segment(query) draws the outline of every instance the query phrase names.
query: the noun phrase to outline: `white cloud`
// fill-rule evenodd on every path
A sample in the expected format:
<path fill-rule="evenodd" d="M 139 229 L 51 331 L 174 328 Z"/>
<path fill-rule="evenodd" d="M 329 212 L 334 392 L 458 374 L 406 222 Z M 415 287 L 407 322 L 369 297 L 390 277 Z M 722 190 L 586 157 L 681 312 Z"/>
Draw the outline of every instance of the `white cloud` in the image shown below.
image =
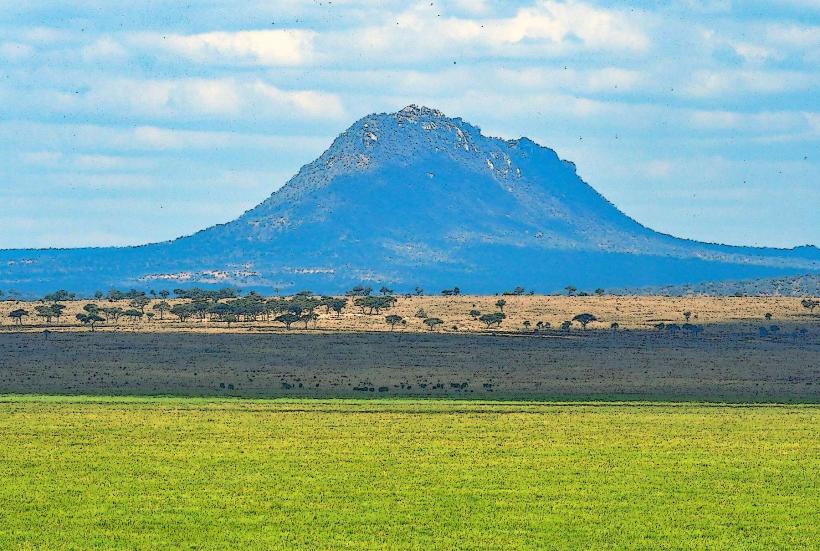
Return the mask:
<path fill-rule="evenodd" d="M 780 25 L 770 25 L 766 34 L 767 39 L 773 43 L 802 49 L 805 48 L 817 48 L 820 43 L 820 26 Z"/>
<path fill-rule="evenodd" d="M 459 58 L 485 59 L 496 57 L 517 57 L 527 59 L 586 51 L 604 52 L 615 55 L 621 52 L 638 53 L 646 51 L 650 45 L 650 39 L 644 27 L 641 14 L 597 7 L 578 1 L 561 2 L 542 0 L 528 7 L 519 8 L 512 16 L 490 18 L 462 17 L 439 17 L 438 8 L 420 4 L 407 11 L 387 17 L 381 24 L 320 34 L 316 39 L 317 53 L 325 61 L 341 63 L 355 59 L 380 64 L 390 63 L 404 65 L 425 60 L 439 64 L 444 56 L 448 60 Z"/>
<path fill-rule="evenodd" d="M 807 90 L 820 85 L 820 75 L 813 72 L 783 71 L 773 70 L 727 70 L 704 70 L 696 71 L 690 76 L 691 80 L 684 88 L 685 93 L 694 97 L 736 96 L 746 94 L 752 94 L 788 92 Z"/>
<path fill-rule="evenodd" d="M 498 82 L 505 86 L 512 85 L 526 89 L 566 89 L 578 92 L 590 93 L 607 92 L 626 92 L 646 83 L 646 78 L 640 71 L 615 67 L 577 70 L 573 69 L 524 67 L 519 69 L 510 69 L 502 68 L 495 72 Z"/>
<path fill-rule="evenodd" d="M 313 57 L 313 42 L 316 33 L 311 31 L 293 30 L 246 30 L 235 32 L 213 32 L 187 35 L 150 33 L 135 35 L 130 38 L 131 42 L 138 46 L 165 51 L 188 59 L 198 63 L 273 66 L 297 66 L 310 62 Z"/>
<path fill-rule="evenodd" d="M 770 48 L 756 44 L 745 42 L 737 42 L 732 45 L 735 52 L 747 62 L 758 64 L 774 60 L 779 60 L 783 58 L 782 54 Z"/>
<path fill-rule="evenodd" d="M 672 161 L 664 160 L 651 160 L 645 164 L 644 169 L 645 174 L 651 178 L 664 178 L 670 175 L 673 167 Z"/>
<path fill-rule="evenodd" d="M 81 50 L 82 59 L 87 62 L 118 61 L 126 58 L 128 54 L 125 48 L 111 37 L 106 36 L 100 38 L 91 44 L 84 46 Z"/>
<path fill-rule="evenodd" d="M 26 165 L 42 168 L 84 172 L 106 172 L 114 170 L 144 170 L 150 168 L 154 163 L 147 159 L 111 155 L 95 154 L 70 154 L 57 151 L 32 151 L 19 154 L 21 159 Z"/>
<path fill-rule="evenodd" d="M 139 80 L 127 78 L 114 78 L 109 80 L 90 81 L 82 91 L 50 89 L 20 98 L 20 102 L 29 102 L 32 108 L 48 109 L 57 112 L 109 113 L 118 116 L 157 118 L 232 118 L 253 119 L 261 117 L 291 119 L 303 117 L 337 119 L 345 114 L 340 98 L 334 94 L 307 90 L 284 90 L 261 80 L 241 80 L 232 78 L 214 79 L 197 78 L 165 80 Z"/>
<path fill-rule="evenodd" d="M 284 135 L 245 133 L 221 131 L 201 131 L 143 125 L 126 127 L 79 124 L 41 123 L 15 121 L 0 123 L 0 143 L 14 143 L 25 152 L 20 155 L 21 160 L 27 163 L 55 163 L 62 158 L 61 148 L 81 152 L 151 152 L 173 150 L 175 155 L 181 155 L 186 151 L 195 152 L 232 149 L 277 151 L 289 154 L 314 151 L 316 156 L 326 148 L 332 136 Z"/>
<path fill-rule="evenodd" d="M 34 52 L 34 48 L 33 48 L 27 44 L 18 42 L 4 42 L 0 44 L 0 57 L 9 61 L 19 61 L 30 57 Z"/>
<path fill-rule="evenodd" d="M 811 131 L 812 120 L 820 114 L 811 112 L 774 111 L 770 112 L 756 112 L 748 113 L 716 110 L 712 111 L 696 110 L 690 113 L 689 120 L 690 125 L 695 128 L 714 130 L 727 130 L 773 134 L 779 132 L 804 132 Z"/>

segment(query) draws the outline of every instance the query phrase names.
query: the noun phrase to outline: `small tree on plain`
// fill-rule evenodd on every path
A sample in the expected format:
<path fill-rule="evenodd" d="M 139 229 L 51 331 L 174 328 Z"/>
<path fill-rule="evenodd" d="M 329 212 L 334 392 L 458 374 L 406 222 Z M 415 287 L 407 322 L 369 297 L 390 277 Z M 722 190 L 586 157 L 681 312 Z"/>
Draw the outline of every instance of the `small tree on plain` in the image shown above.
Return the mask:
<path fill-rule="evenodd" d="M 572 321 L 578 322 L 582 327 L 585 331 L 587 329 L 587 325 L 592 322 L 597 321 L 597 319 L 594 315 L 587 313 L 583 313 L 577 315 L 572 318 Z"/>
<path fill-rule="evenodd" d="M 24 309 L 16 309 L 9 313 L 8 316 L 13 319 L 16 325 L 21 326 L 22 324 L 22 318 L 29 316 L 29 312 Z"/>
<path fill-rule="evenodd" d="M 347 303 L 347 299 L 339 298 L 337 299 L 333 299 L 330 303 L 330 308 L 335 312 L 337 317 L 339 317 Z"/>
<path fill-rule="evenodd" d="M 577 288 L 571 285 L 569 285 L 564 288 L 567 293 L 567 296 L 572 296 L 577 292 Z"/>
<path fill-rule="evenodd" d="M 76 314 L 76 319 L 82 324 L 90 327 L 91 332 L 94 332 L 96 323 L 106 322 L 105 318 L 101 317 L 98 313 L 94 312 L 85 312 Z"/>
<path fill-rule="evenodd" d="M 51 323 L 52 319 L 55 315 L 55 312 L 51 305 L 39 305 L 34 308 L 37 315 L 38 316 L 44 319 L 46 323 Z"/>
<path fill-rule="evenodd" d="M 685 320 L 687 323 L 689 322 L 692 315 L 692 312 L 690 311 L 684 311 L 683 314 L 683 316 Z"/>
<path fill-rule="evenodd" d="M 385 317 L 385 321 L 391 327 L 391 331 L 393 331 L 396 325 L 401 324 L 404 320 L 402 316 L 397 315 L 389 315 Z"/>
<path fill-rule="evenodd" d="M 432 318 L 427 318 L 423 320 L 423 323 L 428 326 L 429 330 L 432 331 L 437 326 L 443 324 L 443 320 L 434 317 Z"/>
<path fill-rule="evenodd" d="M 300 319 L 304 324 L 304 329 L 306 330 L 308 329 L 308 325 L 311 321 L 315 323 L 318 319 L 319 315 L 314 312 L 308 312 L 301 315 Z"/>
<path fill-rule="evenodd" d="M 472 318 L 474 320 L 478 319 L 478 318 L 481 314 L 481 312 L 479 310 L 473 309 L 471 310 L 470 310 L 469 314 Z"/>
<path fill-rule="evenodd" d="M 133 323 L 135 323 L 143 317 L 143 312 L 134 308 L 123 311 L 123 316 L 130 318 Z"/>
<path fill-rule="evenodd" d="M 503 312 L 495 312 L 480 316 L 479 320 L 487 325 L 487 330 L 493 325 L 500 327 L 501 322 L 507 317 Z"/>
<path fill-rule="evenodd" d="M 145 296 L 138 296 L 129 301 L 129 306 L 135 309 L 139 309 L 141 313 L 145 314 L 145 307 L 150 303 L 150 299 Z"/>
<path fill-rule="evenodd" d="M 277 316 L 274 321 L 281 323 L 285 325 L 286 330 L 290 330 L 292 324 L 296 322 L 300 321 L 301 317 L 299 315 L 292 313 L 288 313 Z"/>
<path fill-rule="evenodd" d="M 498 307 L 501 312 L 503 312 L 504 308 L 504 307 L 506 304 L 506 300 L 502 299 L 498 299 L 500 300 L 496 301 L 495 306 Z"/>
<path fill-rule="evenodd" d="M 160 320 L 164 320 L 164 312 L 171 310 L 171 305 L 167 301 L 163 300 L 152 307 L 152 309 L 158 312 L 160 316 Z"/>
<path fill-rule="evenodd" d="M 813 311 L 816 307 L 820 305 L 820 301 L 812 299 L 804 299 L 801 301 L 801 305 L 808 310 L 813 313 Z"/>

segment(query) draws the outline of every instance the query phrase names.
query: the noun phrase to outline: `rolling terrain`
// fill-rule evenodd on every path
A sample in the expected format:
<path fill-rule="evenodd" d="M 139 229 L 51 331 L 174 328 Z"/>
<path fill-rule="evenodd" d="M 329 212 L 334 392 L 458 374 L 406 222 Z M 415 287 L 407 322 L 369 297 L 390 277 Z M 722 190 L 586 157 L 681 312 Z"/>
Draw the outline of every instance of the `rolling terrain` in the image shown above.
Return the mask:
<path fill-rule="evenodd" d="M 343 132 L 320 158 L 307 165 L 271 197 L 233 221 L 172 241 L 136 247 L 58 250 L 0 250 L 0 288 L 13 289 L 22 296 L 36 296 L 60 287 L 87 294 L 113 287 L 151 288 L 160 286 L 231 285 L 247 289 L 295 291 L 306 287 L 322 293 L 339 292 L 361 281 L 392 285 L 402 290 L 459 286 L 469 293 L 492 293 L 519 285 L 550 293 L 570 283 L 580 288 L 653 286 L 820 273 L 820 250 L 812 246 L 778 249 L 727 246 L 686 240 L 655 232 L 623 214 L 577 175 L 575 165 L 529 139 L 505 140 L 484 136 L 478 127 L 426 107 L 410 106 L 395 113 L 368 115 Z"/>

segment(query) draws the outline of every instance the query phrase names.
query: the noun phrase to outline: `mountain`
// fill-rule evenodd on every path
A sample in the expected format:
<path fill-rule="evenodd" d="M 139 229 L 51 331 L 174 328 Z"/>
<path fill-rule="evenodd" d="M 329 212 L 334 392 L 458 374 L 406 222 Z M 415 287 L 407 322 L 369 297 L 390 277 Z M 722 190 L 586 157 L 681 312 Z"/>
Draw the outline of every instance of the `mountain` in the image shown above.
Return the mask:
<path fill-rule="evenodd" d="M 793 297 L 820 296 L 820 274 L 815 273 L 773 278 L 760 278 L 748 280 L 731 280 L 712 282 L 702 282 L 695 284 L 669 285 L 665 286 L 617 289 L 611 291 L 621 294 L 656 295 L 665 296 L 688 296 L 692 295 L 723 296 L 776 296 Z"/>
<path fill-rule="evenodd" d="M 171 241 L 137 247 L 0 251 L 0 287 L 34 295 L 60 288 L 86 293 L 111 287 L 164 288 L 214 285 L 288 291 L 309 288 L 317 292 L 338 292 L 361 282 L 407 290 L 418 286 L 435 291 L 456 285 L 471 293 L 493 293 L 520 285 L 547 293 L 571 284 L 579 288 L 653 286 L 779 276 L 820 272 L 820 250 L 812 246 L 783 249 L 726 246 L 681 239 L 650 230 L 624 214 L 577 176 L 575 165 L 527 138 L 505 140 L 484 136 L 476 126 L 429 108 L 411 105 L 395 113 L 368 115 L 337 137 L 329 149 L 263 202 L 235 220 Z"/>

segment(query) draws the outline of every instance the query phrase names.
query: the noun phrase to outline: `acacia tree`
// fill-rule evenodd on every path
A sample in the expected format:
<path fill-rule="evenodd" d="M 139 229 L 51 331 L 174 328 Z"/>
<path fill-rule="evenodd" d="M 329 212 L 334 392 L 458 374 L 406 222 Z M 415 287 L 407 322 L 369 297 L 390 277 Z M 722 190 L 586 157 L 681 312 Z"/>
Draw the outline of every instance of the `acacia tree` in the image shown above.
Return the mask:
<path fill-rule="evenodd" d="M 395 326 L 399 324 L 406 323 L 403 317 L 398 315 L 389 315 L 385 317 L 386 323 L 390 325 L 392 331 L 394 330 Z"/>
<path fill-rule="evenodd" d="M 572 296 L 577 292 L 577 288 L 571 285 L 569 285 L 564 288 L 567 292 L 567 296 Z"/>
<path fill-rule="evenodd" d="M 170 310 L 171 306 L 168 302 L 163 300 L 152 307 L 152 309 L 158 312 L 160 316 L 160 320 L 164 320 L 164 312 Z"/>
<path fill-rule="evenodd" d="M 479 319 L 478 318 L 481 314 L 481 312 L 480 311 L 476 309 L 471 309 L 469 313 L 473 320 Z"/>
<path fill-rule="evenodd" d="M 307 331 L 309 322 L 314 322 L 314 328 L 319 315 L 314 312 L 308 312 L 300 315 L 300 321 L 304 322 L 305 326 L 304 327 Z"/>
<path fill-rule="evenodd" d="M 343 298 L 336 298 L 331 301 L 330 305 L 330 309 L 334 311 L 337 317 L 340 317 L 342 311 L 347 304 L 347 299 Z"/>
<path fill-rule="evenodd" d="M 582 327 L 585 331 L 587 329 L 587 325 L 592 322 L 597 321 L 597 319 L 594 315 L 587 313 L 583 313 L 577 315 L 572 318 L 572 321 L 578 322 Z"/>
<path fill-rule="evenodd" d="M 362 297 L 371 295 L 372 288 L 368 286 L 367 287 L 359 285 L 354 287 L 345 293 L 348 296 L 357 296 Z"/>
<path fill-rule="evenodd" d="M 495 307 L 496 305 L 502 313 L 504 308 L 504 307 L 506 304 L 506 300 L 502 299 L 500 299 L 495 303 Z"/>
<path fill-rule="evenodd" d="M 366 313 L 369 315 L 375 314 L 379 315 L 382 309 L 388 309 L 394 305 L 397 300 L 394 296 L 365 296 L 354 300 L 355 305 L 361 308 L 363 314 Z"/>
<path fill-rule="evenodd" d="M 116 323 L 124 311 L 121 307 L 109 307 L 105 308 L 101 308 L 100 311 L 107 315 L 109 319 L 113 320 L 115 324 Z"/>
<path fill-rule="evenodd" d="M 280 323 L 284 323 L 286 330 L 290 330 L 292 324 L 301 320 L 301 316 L 297 314 L 291 313 L 286 313 L 278 316 L 273 320 Z"/>
<path fill-rule="evenodd" d="M 51 305 L 39 305 L 35 307 L 35 311 L 38 316 L 44 319 L 47 323 L 51 323 L 52 319 L 55 315 L 55 311 Z"/>
<path fill-rule="evenodd" d="M 178 317 L 180 322 L 184 322 L 193 314 L 193 310 L 190 304 L 176 304 L 170 309 L 170 313 Z"/>
<path fill-rule="evenodd" d="M 132 322 L 135 323 L 144 316 L 143 312 L 134 308 L 135 309 L 129 309 L 122 313 L 125 316 L 131 318 Z"/>
<path fill-rule="evenodd" d="M 101 317 L 97 312 L 85 312 L 76 314 L 76 319 L 85 325 L 89 326 L 92 332 L 94 332 L 96 323 L 105 322 L 105 318 Z"/>
<path fill-rule="evenodd" d="M 493 324 L 499 327 L 501 323 L 507 316 L 502 312 L 494 312 L 496 313 L 491 313 L 480 316 L 479 320 L 487 325 L 488 330 Z"/>
<path fill-rule="evenodd" d="M 443 320 L 442 319 L 433 317 L 434 318 L 427 318 L 423 320 L 423 323 L 428 326 L 429 330 L 432 331 L 437 326 L 443 324 Z"/>
<path fill-rule="evenodd" d="M 685 320 L 687 323 L 689 322 L 692 315 L 692 312 L 687 310 L 683 312 L 683 316 Z"/>
<path fill-rule="evenodd" d="M 801 301 L 801 305 L 808 310 L 813 313 L 814 308 L 815 308 L 820 305 L 820 301 L 812 299 L 804 299 Z"/>
<path fill-rule="evenodd" d="M 22 318 L 29 316 L 29 312 L 24 309 L 16 309 L 8 314 L 8 317 L 12 318 L 17 326 L 22 325 Z"/>
<path fill-rule="evenodd" d="M 150 299 L 145 296 L 137 296 L 130 301 L 129 304 L 132 308 L 139 309 L 141 313 L 145 314 L 145 307 L 150 303 Z"/>

